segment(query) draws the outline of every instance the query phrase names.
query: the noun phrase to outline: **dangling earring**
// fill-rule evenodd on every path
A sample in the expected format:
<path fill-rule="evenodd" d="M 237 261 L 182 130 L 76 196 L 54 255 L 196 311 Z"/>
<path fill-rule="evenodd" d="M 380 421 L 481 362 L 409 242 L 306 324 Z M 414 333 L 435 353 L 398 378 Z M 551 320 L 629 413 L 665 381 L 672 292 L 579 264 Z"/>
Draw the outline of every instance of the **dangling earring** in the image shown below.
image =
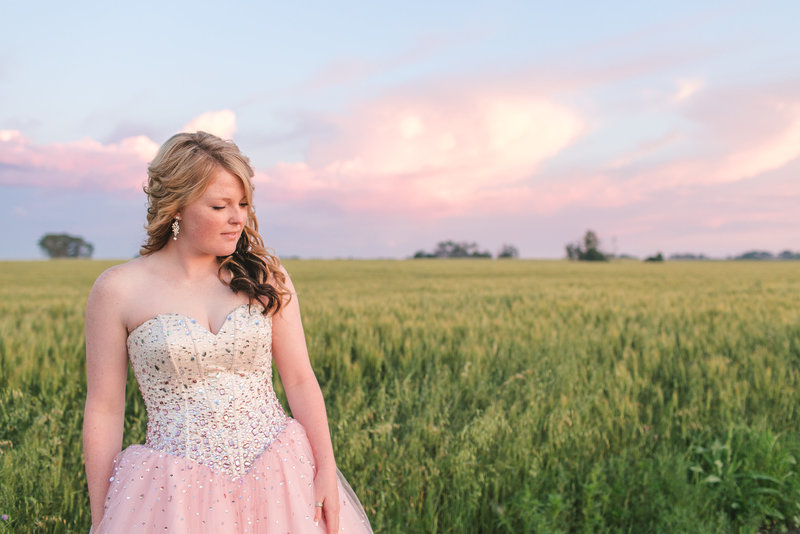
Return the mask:
<path fill-rule="evenodd" d="M 178 235 L 180 231 L 180 228 L 179 219 L 175 218 L 172 224 L 172 226 L 173 240 L 177 240 Z"/>

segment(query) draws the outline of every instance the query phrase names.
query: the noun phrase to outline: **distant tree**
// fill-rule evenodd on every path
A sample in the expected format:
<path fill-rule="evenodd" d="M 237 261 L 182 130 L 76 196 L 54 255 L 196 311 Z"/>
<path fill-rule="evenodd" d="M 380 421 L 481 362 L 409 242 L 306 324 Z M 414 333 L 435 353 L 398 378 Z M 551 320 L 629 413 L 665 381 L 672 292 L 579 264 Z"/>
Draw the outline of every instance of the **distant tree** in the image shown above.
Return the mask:
<path fill-rule="evenodd" d="M 580 251 L 580 244 L 570 243 L 566 245 L 567 258 L 572 261 L 579 259 Z"/>
<path fill-rule="evenodd" d="M 656 255 L 648 257 L 643 261 L 647 262 L 663 262 L 664 260 L 663 254 L 659 251 Z"/>
<path fill-rule="evenodd" d="M 579 260 L 586 261 L 608 261 L 608 259 L 605 254 L 604 254 L 596 248 L 590 248 L 592 249 L 585 250 L 582 255 L 579 256 Z"/>
<path fill-rule="evenodd" d="M 519 253 L 518 249 L 514 246 L 509 244 L 503 244 L 501 249 L 497 256 L 499 258 L 510 258 L 515 259 L 519 257 Z"/>
<path fill-rule="evenodd" d="M 456 242 L 452 240 L 438 242 L 436 249 L 432 253 L 428 253 L 423 250 L 419 250 L 414 254 L 414 258 L 492 258 L 491 254 L 487 251 L 479 251 L 477 243 L 461 242 Z"/>
<path fill-rule="evenodd" d="M 670 261 L 671 260 L 693 261 L 698 260 L 708 260 L 709 258 L 703 254 L 685 253 L 677 253 L 669 256 Z"/>
<path fill-rule="evenodd" d="M 434 253 L 435 257 L 446 258 L 458 258 L 469 257 L 470 253 L 470 249 L 476 248 L 478 246 L 474 243 L 460 242 L 455 242 L 451 240 L 443 241 L 438 243 Z"/>
<path fill-rule="evenodd" d="M 753 250 L 754 251 L 749 251 L 742 254 L 733 258 L 736 260 L 770 260 L 775 259 L 772 253 L 767 251 L 763 251 Z"/>
<path fill-rule="evenodd" d="M 599 250 L 599 239 L 596 233 L 591 230 L 587 230 L 582 242 L 572 243 L 566 245 L 567 258 L 571 260 L 590 261 L 608 261 L 608 256 Z"/>
<path fill-rule="evenodd" d="M 92 244 L 77 236 L 71 236 L 67 234 L 46 234 L 40 239 L 38 243 L 41 249 L 51 258 L 91 258 L 94 248 Z"/>
<path fill-rule="evenodd" d="M 599 239 L 596 233 L 588 229 L 583 239 L 584 247 L 584 251 L 598 250 L 599 246 Z"/>
<path fill-rule="evenodd" d="M 783 251 L 778 255 L 778 259 L 783 260 L 800 260 L 800 252 L 793 252 L 787 249 Z"/>
<path fill-rule="evenodd" d="M 434 252 L 435 257 L 444 258 L 465 258 L 469 257 L 486 258 L 491 258 L 491 253 L 478 250 L 478 243 L 458 242 L 448 240 L 439 242 Z"/>

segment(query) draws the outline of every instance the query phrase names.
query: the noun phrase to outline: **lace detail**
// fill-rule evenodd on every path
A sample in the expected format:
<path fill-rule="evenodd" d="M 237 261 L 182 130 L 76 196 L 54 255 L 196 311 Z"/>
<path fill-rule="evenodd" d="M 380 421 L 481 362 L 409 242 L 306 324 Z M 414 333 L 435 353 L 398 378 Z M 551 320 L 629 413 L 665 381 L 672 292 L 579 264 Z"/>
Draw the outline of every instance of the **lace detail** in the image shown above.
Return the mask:
<path fill-rule="evenodd" d="M 262 315 L 260 306 L 241 305 L 231 312 L 216 335 L 191 318 L 180 314 L 161 314 L 143 323 L 131 332 L 127 341 L 128 353 L 147 409 L 148 421 L 146 447 L 192 460 L 235 478 L 246 474 L 257 457 L 264 452 L 286 427 L 288 419 L 275 394 L 272 384 L 272 319 Z"/>

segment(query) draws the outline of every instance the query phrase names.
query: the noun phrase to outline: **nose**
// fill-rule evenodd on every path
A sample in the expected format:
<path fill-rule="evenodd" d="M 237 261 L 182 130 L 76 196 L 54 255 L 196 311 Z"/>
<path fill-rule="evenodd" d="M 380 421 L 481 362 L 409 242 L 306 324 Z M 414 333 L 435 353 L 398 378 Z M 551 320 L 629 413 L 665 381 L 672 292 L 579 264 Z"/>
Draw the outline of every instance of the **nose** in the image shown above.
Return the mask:
<path fill-rule="evenodd" d="M 243 225 L 246 220 L 247 216 L 247 208 L 243 208 L 238 206 L 233 210 L 229 223 L 237 225 Z"/>

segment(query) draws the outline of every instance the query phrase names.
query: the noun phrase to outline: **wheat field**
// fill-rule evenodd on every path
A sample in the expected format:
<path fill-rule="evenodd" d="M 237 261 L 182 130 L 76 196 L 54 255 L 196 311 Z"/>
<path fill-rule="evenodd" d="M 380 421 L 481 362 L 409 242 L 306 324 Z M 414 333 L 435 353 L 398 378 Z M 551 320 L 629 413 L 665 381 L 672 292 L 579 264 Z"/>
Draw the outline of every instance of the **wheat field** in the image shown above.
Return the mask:
<path fill-rule="evenodd" d="M 800 524 L 800 262 L 691 262 L 586 264 L 559 261 L 485 260 L 320 261 L 286 261 L 298 292 L 312 361 L 325 396 L 338 464 L 363 502 L 376 532 L 777 532 Z M 81 454 L 81 424 L 85 392 L 83 310 L 93 279 L 113 262 L 74 260 L 0 264 L 0 532 L 87 532 L 90 522 Z M 147 416 L 131 373 L 129 377 L 124 445 L 143 441 Z"/>

